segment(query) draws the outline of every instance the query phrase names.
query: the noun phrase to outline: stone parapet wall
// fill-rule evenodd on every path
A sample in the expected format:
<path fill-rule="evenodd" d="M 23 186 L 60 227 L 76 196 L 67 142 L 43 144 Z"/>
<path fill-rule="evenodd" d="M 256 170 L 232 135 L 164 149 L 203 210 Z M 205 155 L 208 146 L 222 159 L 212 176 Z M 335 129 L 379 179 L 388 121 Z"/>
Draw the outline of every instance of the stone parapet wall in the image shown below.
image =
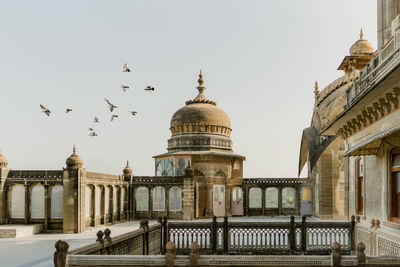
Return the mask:
<path fill-rule="evenodd" d="M 189 256 L 176 255 L 174 261 L 174 266 L 295 266 L 299 267 L 308 266 L 334 266 L 332 262 L 332 256 L 326 256 L 268 256 L 256 255 L 252 256 L 246 255 L 235 256 L 231 255 L 199 255 L 197 265 L 191 265 Z M 69 255 L 67 258 L 67 266 L 81 267 L 88 266 L 166 266 L 166 257 L 162 255 L 147 256 L 133 255 L 128 256 L 110 255 L 99 256 L 89 255 Z M 387 257 L 367 257 L 363 266 L 400 266 L 400 256 L 389 256 Z M 358 266 L 357 256 L 342 256 L 339 266 Z"/>

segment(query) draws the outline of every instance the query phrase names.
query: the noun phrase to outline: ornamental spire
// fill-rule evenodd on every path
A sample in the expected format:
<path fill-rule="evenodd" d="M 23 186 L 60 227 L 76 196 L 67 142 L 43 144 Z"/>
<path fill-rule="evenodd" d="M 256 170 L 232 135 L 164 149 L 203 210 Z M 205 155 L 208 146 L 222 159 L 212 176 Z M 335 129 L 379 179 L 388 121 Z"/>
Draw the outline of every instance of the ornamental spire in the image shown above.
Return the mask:
<path fill-rule="evenodd" d="M 195 99 L 186 101 L 186 105 L 197 103 L 202 103 L 216 105 L 216 104 L 214 101 L 208 100 L 206 96 L 203 93 L 206 87 L 204 85 L 204 80 L 202 70 L 200 70 L 199 76 L 197 90 L 198 88 L 199 93 L 196 97 Z"/>
<path fill-rule="evenodd" d="M 204 84 L 203 73 L 202 75 L 202 70 L 200 70 L 199 78 L 198 80 L 199 86 L 197 86 L 197 88 L 199 91 L 199 93 L 203 93 L 206 87 L 202 84 Z"/>
<path fill-rule="evenodd" d="M 75 156 L 76 152 L 76 146 L 74 144 L 73 149 L 73 153 Z"/>
<path fill-rule="evenodd" d="M 315 80 L 314 93 L 315 103 L 317 103 L 319 92 L 318 82 L 316 81 Z"/>
<path fill-rule="evenodd" d="M 364 36 L 362 28 L 360 28 L 360 40 L 363 40 L 363 34 Z"/>

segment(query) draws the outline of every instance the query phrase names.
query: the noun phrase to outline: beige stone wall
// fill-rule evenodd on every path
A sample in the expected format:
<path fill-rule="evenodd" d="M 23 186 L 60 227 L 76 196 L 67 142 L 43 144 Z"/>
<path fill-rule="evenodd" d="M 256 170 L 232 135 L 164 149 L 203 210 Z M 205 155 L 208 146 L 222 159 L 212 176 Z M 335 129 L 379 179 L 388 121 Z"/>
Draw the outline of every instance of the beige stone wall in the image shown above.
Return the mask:
<path fill-rule="evenodd" d="M 314 189 L 315 193 L 314 202 L 314 215 L 322 219 L 344 219 L 344 176 L 343 159 L 341 155 L 343 152 L 343 140 L 337 137 L 327 148 L 322 154 L 314 168 L 311 174 L 311 178 L 315 179 L 315 185 Z"/>

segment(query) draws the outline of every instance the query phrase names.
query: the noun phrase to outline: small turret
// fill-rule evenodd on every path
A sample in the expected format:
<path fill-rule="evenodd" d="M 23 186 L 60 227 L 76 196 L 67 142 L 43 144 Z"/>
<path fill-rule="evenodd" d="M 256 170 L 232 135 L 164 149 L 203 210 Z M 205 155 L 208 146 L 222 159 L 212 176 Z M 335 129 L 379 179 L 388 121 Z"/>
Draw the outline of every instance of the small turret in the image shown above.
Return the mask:
<path fill-rule="evenodd" d="M 7 168 L 8 166 L 8 161 L 1 153 L 0 151 L 0 168 Z"/>
<path fill-rule="evenodd" d="M 73 154 L 69 157 L 67 158 L 66 162 L 67 168 L 72 169 L 77 169 L 82 167 L 83 163 L 82 159 L 76 154 L 76 148 L 74 144 L 73 149 Z"/>
<path fill-rule="evenodd" d="M 123 173 L 125 177 L 129 177 L 129 179 L 132 175 L 133 171 L 131 167 L 129 166 L 129 162 L 128 160 L 126 166 L 123 170 Z"/>

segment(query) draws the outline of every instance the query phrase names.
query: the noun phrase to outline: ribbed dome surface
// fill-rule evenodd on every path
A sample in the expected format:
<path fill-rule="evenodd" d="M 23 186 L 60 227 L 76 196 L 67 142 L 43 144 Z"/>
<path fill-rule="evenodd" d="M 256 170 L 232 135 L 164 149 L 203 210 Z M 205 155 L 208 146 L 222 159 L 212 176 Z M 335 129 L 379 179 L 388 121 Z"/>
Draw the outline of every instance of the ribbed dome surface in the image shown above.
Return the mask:
<path fill-rule="evenodd" d="M 171 127 L 189 124 L 208 125 L 222 126 L 230 129 L 232 125 L 228 116 L 224 111 L 217 107 L 211 104 L 199 103 L 187 105 L 176 111 L 171 120 Z"/>

